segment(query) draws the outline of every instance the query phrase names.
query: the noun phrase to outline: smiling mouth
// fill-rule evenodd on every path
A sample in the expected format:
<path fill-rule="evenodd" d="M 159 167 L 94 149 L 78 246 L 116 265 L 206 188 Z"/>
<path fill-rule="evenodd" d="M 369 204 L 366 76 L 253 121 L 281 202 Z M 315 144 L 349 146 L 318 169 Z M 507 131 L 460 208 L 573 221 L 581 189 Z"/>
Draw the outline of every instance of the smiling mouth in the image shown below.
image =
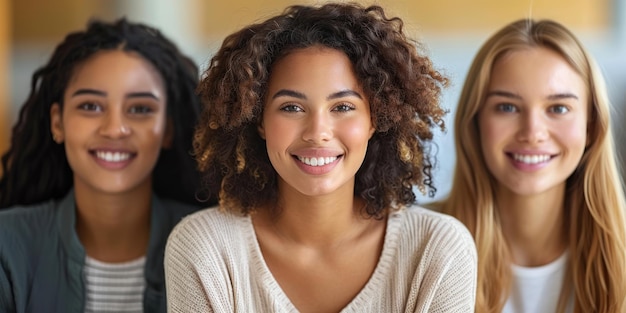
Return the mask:
<path fill-rule="evenodd" d="M 97 157 L 99 159 L 108 162 L 123 162 L 128 160 L 135 155 L 130 153 L 125 152 L 121 152 L 101 151 L 94 151 L 91 153 Z"/>
<path fill-rule="evenodd" d="M 526 164 L 532 164 L 530 165 L 542 163 L 549 161 L 552 157 L 552 156 L 548 154 L 528 155 L 512 153 L 510 155 L 515 161 Z"/>
<path fill-rule="evenodd" d="M 295 157 L 301 162 L 307 165 L 312 166 L 323 166 L 334 162 L 341 156 L 325 157 L 311 157 L 313 158 L 297 156 Z"/>

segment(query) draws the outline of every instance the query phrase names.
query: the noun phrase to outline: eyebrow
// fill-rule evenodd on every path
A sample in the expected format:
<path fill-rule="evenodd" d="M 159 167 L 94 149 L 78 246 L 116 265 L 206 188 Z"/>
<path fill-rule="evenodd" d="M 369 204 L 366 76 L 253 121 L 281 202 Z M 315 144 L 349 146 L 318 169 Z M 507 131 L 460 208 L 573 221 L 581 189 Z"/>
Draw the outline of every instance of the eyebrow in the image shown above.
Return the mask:
<path fill-rule="evenodd" d="M 304 94 L 293 90 L 281 89 L 272 96 L 272 99 L 275 99 L 279 97 L 284 96 L 292 97 L 300 99 L 305 100 L 307 99 L 305 95 Z"/>
<path fill-rule="evenodd" d="M 72 96 L 87 95 L 92 95 L 103 96 L 103 97 L 107 95 L 106 92 L 98 90 L 92 89 L 80 89 L 78 90 L 72 94 Z M 126 98 L 152 98 L 158 101 L 160 99 L 156 95 L 150 92 L 131 92 L 126 95 Z"/>
<path fill-rule="evenodd" d="M 308 98 L 303 93 L 299 92 L 293 90 L 281 89 L 272 96 L 272 100 L 282 96 L 287 96 L 305 100 Z M 338 99 L 339 98 L 353 96 L 362 99 L 362 96 L 357 92 L 353 90 L 343 90 L 338 92 L 333 93 L 326 98 L 328 100 Z"/>
<path fill-rule="evenodd" d="M 549 96 L 548 99 L 551 100 L 567 99 L 569 98 L 578 100 L 578 98 L 575 94 L 569 93 L 560 93 L 558 94 L 554 94 Z"/>
<path fill-rule="evenodd" d="M 507 98 L 522 99 L 522 97 L 514 93 L 509 92 L 505 91 L 495 90 L 497 91 L 492 91 L 487 94 L 487 97 L 496 96 L 506 97 Z M 575 94 L 571 93 L 559 93 L 557 94 L 553 94 L 548 96 L 547 99 L 550 100 L 570 99 L 574 99 L 578 100 L 579 99 Z"/>
<path fill-rule="evenodd" d="M 353 90 L 344 90 L 332 94 L 327 97 L 327 100 L 330 100 L 339 98 L 352 96 L 357 98 L 362 99 L 362 96 L 357 92 Z"/>
<path fill-rule="evenodd" d="M 496 96 L 505 97 L 507 98 L 522 99 L 522 97 L 516 94 L 509 92 L 505 91 L 495 90 L 496 91 L 492 91 L 487 94 L 487 97 Z"/>

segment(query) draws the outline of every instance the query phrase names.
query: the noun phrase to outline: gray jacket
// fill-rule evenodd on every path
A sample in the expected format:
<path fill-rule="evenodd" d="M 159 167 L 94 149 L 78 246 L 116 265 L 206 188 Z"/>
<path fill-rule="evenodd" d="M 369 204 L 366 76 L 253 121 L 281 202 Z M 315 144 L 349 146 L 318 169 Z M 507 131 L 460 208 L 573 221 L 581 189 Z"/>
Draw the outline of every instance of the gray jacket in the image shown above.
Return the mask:
<path fill-rule="evenodd" d="M 85 261 L 85 251 L 78 238 L 75 228 L 76 213 L 74 192 L 70 191 L 63 199 L 25 207 L 16 207 L 0 211 L 0 312 L 64 312 L 85 312 L 85 283 L 83 268 Z M 143 300 L 144 304 L 144 312 L 166 312 L 165 282 L 163 264 L 164 250 L 168 235 L 178 221 L 184 216 L 197 210 L 197 208 L 169 200 L 161 199 L 153 195 L 152 204 L 150 237 L 144 273 L 146 284 Z"/>

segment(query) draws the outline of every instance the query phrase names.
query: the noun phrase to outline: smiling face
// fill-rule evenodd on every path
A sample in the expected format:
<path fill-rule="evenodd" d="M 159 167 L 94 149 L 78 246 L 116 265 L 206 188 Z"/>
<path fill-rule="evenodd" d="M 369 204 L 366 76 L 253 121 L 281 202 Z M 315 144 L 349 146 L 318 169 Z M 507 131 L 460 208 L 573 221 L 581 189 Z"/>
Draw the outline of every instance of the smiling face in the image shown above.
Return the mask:
<path fill-rule="evenodd" d="M 549 49 L 537 47 L 509 52 L 496 61 L 492 71 L 486 99 L 478 115 L 478 122 L 483 154 L 490 173 L 495 177 L 501 187 L 515 194 L 522 195 L 534 195 L 564 187 L 566 179 L 570 176 L 579 164 L 587 142 L 587 120 L 589 108 L 589 100 L 586 85 L 582 79 L 561 56 Z"/>
<path fill-rule="evenodd" d="M 354 74 L 351 62 L 343 52 L 333 49 L 318 47 L 311 47 L 305 49 L 295 50 L 276 62 L 272 68 L 262 122 L 259 132 L 265 140 L 270 161 L 279 175 L 279 186 L 281 190 L 290 189 L 308 196 L 323 195 L 339 191 L 342 195 L 353 195 L 355 174 L 363 162 L 369 140 L 375 131 L 371 122 L 369 104 Z"/>
<path fill-rule="evenodd" d="M 76 68 L 64 93 L 64 103 L 62 111 L 58 104 L 53 105 L 51 111 L 51 125 L 54 138 L 59 143 L 63 142 L 69 164 L 73 172 L 75 188 L 108 194 L 128 192 L 140 188 L 151 188 L 151 174 L 157 160 L 166 136 L 166 99 L 166 93 L 161 76 L 151 64 L 137 54 L 115 50 L 97 53 Z"/>

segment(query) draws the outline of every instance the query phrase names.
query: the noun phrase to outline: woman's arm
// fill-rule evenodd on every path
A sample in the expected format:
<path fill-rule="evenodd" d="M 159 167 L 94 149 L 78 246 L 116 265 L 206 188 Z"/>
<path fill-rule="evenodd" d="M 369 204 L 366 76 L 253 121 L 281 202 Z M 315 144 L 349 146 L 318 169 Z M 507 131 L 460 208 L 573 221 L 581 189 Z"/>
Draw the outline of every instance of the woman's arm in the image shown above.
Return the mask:
<path fill-rule="evenodd" d="M 169 237 L 165 252 L 164 266 L 165 274 L 168 312 L 213 312 L 206 289 L 206 287 L 203 283 L 202 273 L 198 271 L 198 267 L 203 265 L 199 257 L 202 253 L 199 251 L 200 247 L 195 244 L 198 240 L 186 225 L 190 224 L 181 222 L 172 232 Z"/>
<path fill-rule="evenodd" d="M 447 313 L 469 313 L 474 311 L 476 291 L 477 267 L 477 255 L 474 242 L 469 232 L 459 221 L 451 218 L 440 219 L 441 224 L 435 227 L 434 231 L 430 234 L 428 247 L 422 256 L 423 262 L 421 271 L 424 275 L 414 288 L 419 288 L 417 300 L 416 312 Z"/>

